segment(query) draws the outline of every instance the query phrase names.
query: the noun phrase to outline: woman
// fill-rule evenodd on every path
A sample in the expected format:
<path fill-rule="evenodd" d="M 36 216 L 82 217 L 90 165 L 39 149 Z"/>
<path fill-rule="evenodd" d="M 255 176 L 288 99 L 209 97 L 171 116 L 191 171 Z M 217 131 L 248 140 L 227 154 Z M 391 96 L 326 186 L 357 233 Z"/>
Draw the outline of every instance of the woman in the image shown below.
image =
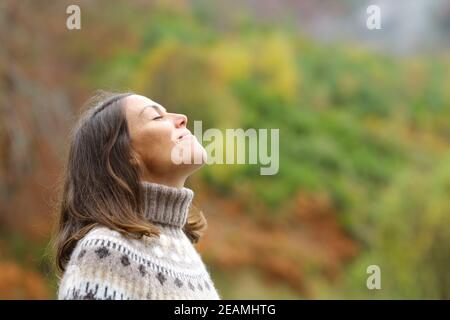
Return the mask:
<path fill-rule="evenodd" d="M 185 161 L 180 164 L 174 158 L 176 148 L 180 148 L 193 158 L 206 160 L 205 150 L 186 127 L 187 116 L 167 112 L 165 108 L 146 97 L 130 93 L 111 95 L 103 99 L 85 114 L 73 134 L 54 242 L 58 272 L 63 274 L 59 284 L 58 299 L 220 299 L 205 266 L 192 244 L 197 242 L 206 226 L 205 220 L 201 212 L 189 211 L 194 194 L 192 190 L 183 187 L 187 177 L 200 167 L 205 161 Z"/>

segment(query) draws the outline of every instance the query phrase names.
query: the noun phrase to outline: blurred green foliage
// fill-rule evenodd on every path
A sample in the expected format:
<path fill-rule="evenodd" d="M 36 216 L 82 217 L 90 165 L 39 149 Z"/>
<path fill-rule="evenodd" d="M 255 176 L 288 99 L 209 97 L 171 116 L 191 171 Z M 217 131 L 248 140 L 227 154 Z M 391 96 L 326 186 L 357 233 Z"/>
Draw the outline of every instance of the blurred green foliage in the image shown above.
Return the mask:
<path fill-rule="evenodd" d="M 199 173 L 204 183 L 231 201 L 238 201 L 250 208 L 267 207 L 272 223 L 285 223 L 287 204 L 292 204 L 299 193 L 328 195 L 340 225 L 361 247 L 359 254 L 347 265 L 342 276 L 334 283 L 314 274 L 313 289 L 315 298 L 450 298 L 450 98 L 450 55 L 446 52 L 432 56 L 395 57 L 367 50 L 356 45 L 323 44 L 303 35 L 288 22 L 271 23 L 255 21 L 239 11 L 232 17 L 222 18 L 204 1 L 194 2 L 192 6 L 174 5 L 158 1 L 146 10 L 122 1 L 114 5 L 84 4 L 82 30 L 61 37 L 59 54 L 78 66 L 74 85 L 81 93 L 97 88 L 119 91 L 131 90 L 160 102 L 169 110 L 188 114 L 190 127 L 196 119 L 203 121 L 203 128 L 276 128 L 280 130 L 280 169 L 276 176 L 259 176 L 259 165 L 206 165 Z M 252 295 L 263 298 L 297 297 L 297 292 L 283 291 L 277 284 L 267 288 L 261 284 L 252 269 L 249 277 L 238 278 L 214 268 L 213 273 L 227 298 L 243 298 Z M 46 256 L 33 262 L 46 275 L 50 272 L 45 262 L 48 257 L 41 244 L 31 246 L 23 239 L 2 231 L 0 239 L 9 245 L 13 258 L 22 264 L 36 256 Z M 379 265 L 382 273 L 382 290 L 368 290 L 366 268 L 372 264 Z M 233 281 L 243 283 L 242 287 L 225 288 Z"/>
<path fill-rule="evenodd" d="M 280 128 L 280 172 L 275 176 L 259 176 L 257 166 L 219 165 L 206 167 L 201 174 L 210 185 L 245 202 L 264 201 L 276 218 L 277 210 L 299 190 L 328 193 L 343 225 L 363 246 L 362 252 L 349 266 L 342 281 L 333 288 L 317 285 L 318 297 L 443 298 L 450 298 L 450 217 L 450 169 L 449 165 L 450 127 L 450 60 L 448 54 L 434 57 L 390 57 L 354 46 L 326 45 L 318 44 L 288 27 L 237 20 L 233 27 L 221 28 L 206 14 L 165 9 L 144 14 L 122 8 L 124 16 L 132 19 L 132 23 L 122 24 L 114 14 L 107 22 L 127 29 L 134 35 L 134 46 L 117 48 L 109 58 L 91 62 L 85 76 L 98 88 L 128 88 L 157 100 L 169 109 L 189 114 L 191 125 L 194 120 L 203 120 L 203 128 Z M 381 266 L 383 291 L 371 292 L 365 287 L 366 268 L 370 263 Z"/>

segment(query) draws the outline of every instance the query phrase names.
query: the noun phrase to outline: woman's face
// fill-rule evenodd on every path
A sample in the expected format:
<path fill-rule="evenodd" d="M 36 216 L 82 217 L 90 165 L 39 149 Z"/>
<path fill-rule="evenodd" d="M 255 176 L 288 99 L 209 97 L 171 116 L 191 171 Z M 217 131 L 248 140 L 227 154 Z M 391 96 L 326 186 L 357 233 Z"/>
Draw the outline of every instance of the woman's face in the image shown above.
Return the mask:
<path fill-rule="evenodd" d="M 206 152 L 195 137 L 186 127 L 188 119 L 185 115 L 168 112 L 164 107 L 148 98 L 140 95 L 132 95 L 124 98 L 124 105 L 132 146 L 138 158 L 138 164 L 143 174 L 142 178 L 148 181 L 178 186 L 182 186 L 186 178 L 206 161 Z M 181 153 L 183 161 L 180 160 Z"/>

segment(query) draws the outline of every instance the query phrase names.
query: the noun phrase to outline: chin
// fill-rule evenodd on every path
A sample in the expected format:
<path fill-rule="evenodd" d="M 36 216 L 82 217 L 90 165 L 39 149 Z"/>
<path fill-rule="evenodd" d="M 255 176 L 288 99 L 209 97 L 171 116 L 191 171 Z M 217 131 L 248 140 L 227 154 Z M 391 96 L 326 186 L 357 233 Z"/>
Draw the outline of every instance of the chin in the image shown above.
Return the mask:
<path fill-rule="evenodd" d="M 195 162 L 195 157 L 192 157 L 191 162 L 186 162 L 178 165 L 178 167 L 184 172 L 188 174 L 186 175 L 190 175 L 192 174 L 201 168 L 206 162 L 206 152 L 204 152 L 204 159 L 203 156 L 202 158 L 203 154 L 202 152 L 197 153 L 197 157 L 201 157 L 199 158 L 203 160 L 200 162 Z"/>
<path fill-rule="evenodd" d="M 192 167 L 193 169 L 197 169 L 207 163 L 207 153 L 203 146 L 195 139 L 184 141 L 174 146 L 171 153 L 171 158 L 172 162 L 178 165 L 185 167 Z"/>
<path fill-rule="evenodd" d="M 196 141 L 194 144 L 193 149 L 191 161 L 192 165 L 195 166 L 200 167 L 207 163 L 207 154 L 205 149 Z"/>

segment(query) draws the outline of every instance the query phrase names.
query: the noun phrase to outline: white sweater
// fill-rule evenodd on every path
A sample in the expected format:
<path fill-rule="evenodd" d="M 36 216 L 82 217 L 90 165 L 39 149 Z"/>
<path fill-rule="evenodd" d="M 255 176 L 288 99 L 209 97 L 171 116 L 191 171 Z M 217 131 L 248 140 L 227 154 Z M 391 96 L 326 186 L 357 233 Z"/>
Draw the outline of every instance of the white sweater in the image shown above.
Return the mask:
<path fill-rule="evenodd" d="M 58 299 L 221 299 L 200 256 L 182 229 L 186 222 L 189 209 L 193 196 L 193 191 L 187 188 L 175 188 L 157 184 L 145 182 L 146 208 L 146 215 L 153 223 L 159 227 L 161 234 L 159 238 L 145 236 L 140 240 L 126 238 L 119 233 L 104 227 L 97 227 L 88 232 L 76 245 L 59 285 Z"/>

